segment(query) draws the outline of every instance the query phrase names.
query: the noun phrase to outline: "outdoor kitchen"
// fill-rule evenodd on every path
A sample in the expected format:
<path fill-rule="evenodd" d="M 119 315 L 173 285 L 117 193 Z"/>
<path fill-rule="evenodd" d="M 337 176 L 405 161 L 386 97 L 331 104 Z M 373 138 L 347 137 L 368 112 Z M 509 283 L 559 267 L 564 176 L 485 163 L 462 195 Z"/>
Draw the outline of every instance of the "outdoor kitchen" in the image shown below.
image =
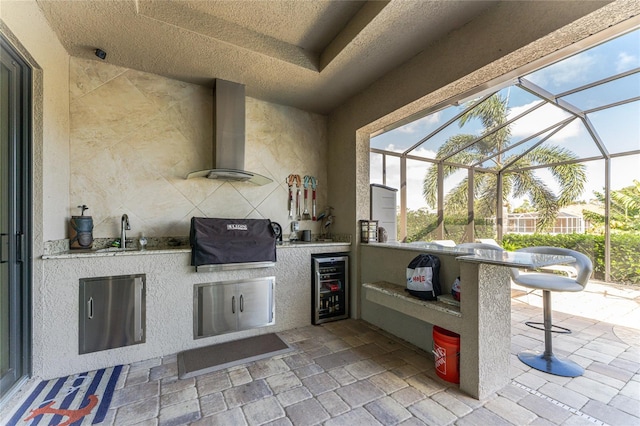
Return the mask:
<path fill-rule="evenodd" d="M 408 424 L 500 424 L 573 423 L 631 424 L 637 420 L 638 293 L 609 282 L 611 264 L 626 262 L 612 254 L 609 211 L 604 209 L 604 283 L 593 278 L 599 259 L 548 244 L 511 245 L 503 238 L 504 214 L 499 193 L 512 188 L 490 161 L 506 159 L 511 141 L 523 157 L 560 139 L 576 125 L 590 129 L 590 116 L 606 117 L 604 106 L 569 108 L 563 100 L 584 90 L 638 79 L 638 56 L 610 53 L 607 67 L 618 71 L 581 83 L 580 73 L 599 71 L 588 62 L 575 64 L 574 88 L 548 90 L 540 81 L 525 78 L 613 41 L 625 54 L 637 39 L 640 7 L 630 2 L 442 1 L 328 1 L 210 2 L 2 0 L 0 43 L 2 54 L 2 109 L 0 273 L 2 284 L 0 424 L 17 425 L 26 421 L 77 424 Z M 555 164 L 515 166 L 507 172 L 547 173 L 550 166 L 600 165 L 605 203 L 619 190 L 609 182 L 625 159 L 639 157 L 636 139 L 613 138 L 613 146 L 589 131 L 600 151 Z M 543 111 L 564 107 L 572 118 L 529 138 L 513 127 L 531 111 Z M 473 107 L 491 104 L 496 91 L 508 93 L 498 126 L 475 114 Z M 495 132 L 490 156 L 471 165 L 450 158 L 480 147 Z M 424 142 L 452 140 L 460 145 L 444 155 Z M 638 96 L 608 103 L 615 108 L 638 109 Z M 476 208 L 476 201 L 496 211 L 494 223 Z M 490 192 L 475 191 L 476 184 L 496 176 Z M 549 209 L 566 201 L 554 198 Z"/>
<path fill-rule="evenodd" d="M 273 177 L 265 185 L 200 177 L 185 178 L 191 171 L 212 168 L 215 143 L 212 126 L 215 112 L 213 90 L 91 60 L 71 58 L 71 111 L 71 200 L 89 207 L 76 217 L 91 217 L 93 224 L 91 248 L 69 249 L 68 239 L 46 242 L 43 292 L 49 294 L 35 310 L 38 348 L 34 364 L 42 377 L 56 377 L 120 363 L 128 363 L 258 334 L 290 329 L 311 323 L 310 283 L 312 254 L 350 251 L 350 236 L 333 235 L 323 218 L 326 207 L 326 123 L 323 117 L 246 98 L 246 135 L 244 139 L 244 170 Z M 146 323 L 144 343 L 85 354 L 78 354 L 79 312 L 78 281 L 90 277 L 128 276 L 137 274 L 146 275 Z M 194 323 L 194 286 L 205 283 L 254 280 L 274 276 L 273 298 L 275 308 L 270 325 L 197 339 Z M 220 252 L 228 256 L 221 260 L 210 259 L 194 264 L 189 240 L 192 218 L 228 218 L 234 223 L 272 222 L 278 225 L 279 243 L 270 229 L 263 231 L 273 248 L 273 262 L 253 263 L 237 232 Z M 313 210 L 311 188 L 303 193 L 305 181 L 292 187 L 291 202 L 287 177 L 291 174 L 314 176 L 318 186 Z M 226 268 L 206 268 L 209 263 L 233 263 Z M 120 217 L 126 213 L 130 230 L 124 230 Z M 230 248 L 237 242 L 240 249 L 234 260 Z M 116 247 L 124 234 L 128 249 Z M 304 231 L 310 232 L 310 241 L 301 242 Z M 148 242 L 141 251 L 139 239 Z"/>

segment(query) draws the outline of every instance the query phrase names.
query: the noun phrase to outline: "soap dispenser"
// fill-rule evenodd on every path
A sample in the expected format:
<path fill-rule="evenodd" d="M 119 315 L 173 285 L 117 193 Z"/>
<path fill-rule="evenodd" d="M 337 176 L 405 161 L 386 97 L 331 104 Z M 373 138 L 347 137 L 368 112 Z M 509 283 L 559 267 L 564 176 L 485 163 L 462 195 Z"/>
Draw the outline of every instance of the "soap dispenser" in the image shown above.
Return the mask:
<path fill-rule="evenodd" d="M 91 249 L 93 242 L 93 220 L 91 216 L 85 216 L 84 213 L 88 208 L 85 204 L 77 207 L 81 209 L 81 216 L 72 216 L 70 220 L 69 237 L 69 245 L 70 249 Z"/>

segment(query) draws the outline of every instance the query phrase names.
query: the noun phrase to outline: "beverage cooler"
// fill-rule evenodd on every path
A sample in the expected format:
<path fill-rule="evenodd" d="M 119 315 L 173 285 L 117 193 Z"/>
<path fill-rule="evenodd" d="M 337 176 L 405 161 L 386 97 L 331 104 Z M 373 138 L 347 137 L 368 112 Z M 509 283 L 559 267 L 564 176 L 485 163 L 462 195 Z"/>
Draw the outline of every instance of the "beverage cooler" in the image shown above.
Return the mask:
<path fill-rule="evenodd" d="M 348 318 L 349 271 L 348 268 L 348 253 L 324 253 L 312 255 L 312 323 L 316 324 Z"/>

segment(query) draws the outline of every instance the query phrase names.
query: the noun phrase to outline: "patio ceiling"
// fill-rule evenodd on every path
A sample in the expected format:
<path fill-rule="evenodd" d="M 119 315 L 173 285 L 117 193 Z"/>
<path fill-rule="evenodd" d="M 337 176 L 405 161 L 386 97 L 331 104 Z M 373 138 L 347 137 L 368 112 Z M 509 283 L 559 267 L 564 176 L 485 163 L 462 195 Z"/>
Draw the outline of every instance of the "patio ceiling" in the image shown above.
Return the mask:
<path fill-rule="evenodd" d="M 364 0 L 354 1 L 332 0 L 210 1 L 192 0 L 170 1 L 139 0 L 37 0 L 39 6 L 61 42 L 72 56 L 95 59 L 94 50 L 99 48 L 107 52 L 106 61 L 112 64 L 210 87 L 215 77 L 246 84 L 248 96 L 323 114 L 330 112 L 350 97 L 362 91 L 382 76 L 419 53 L 432 43 L 500 4 L 495 0 L 412 0 L 394 1 Z"/>

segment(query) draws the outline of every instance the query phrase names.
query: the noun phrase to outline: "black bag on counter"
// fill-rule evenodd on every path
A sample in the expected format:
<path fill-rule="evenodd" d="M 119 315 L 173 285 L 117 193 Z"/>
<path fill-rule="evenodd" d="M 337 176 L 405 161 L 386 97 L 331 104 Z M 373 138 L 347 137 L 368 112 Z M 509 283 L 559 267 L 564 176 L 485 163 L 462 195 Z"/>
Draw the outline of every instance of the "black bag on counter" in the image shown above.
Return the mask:
<path fill-rule="evenodd" d="M 437 296 L 441 294 L 441 288 L 439 280 L 440 261 L 438 257 L 428 254 L 420 254 L 411 261 L 408 266 L 406 271 L 407 285 L 406 291 L 412 295 L 424 300 L 437 300 Z"/>
<path fill-rule="evenodd" d="M 269 219 L 227 219 L 194 217 L 191 219 L 190 244 L 192 249 L 191 262 L 192 266 L 271 261 L 276 262 L 276 237 Z"/>

